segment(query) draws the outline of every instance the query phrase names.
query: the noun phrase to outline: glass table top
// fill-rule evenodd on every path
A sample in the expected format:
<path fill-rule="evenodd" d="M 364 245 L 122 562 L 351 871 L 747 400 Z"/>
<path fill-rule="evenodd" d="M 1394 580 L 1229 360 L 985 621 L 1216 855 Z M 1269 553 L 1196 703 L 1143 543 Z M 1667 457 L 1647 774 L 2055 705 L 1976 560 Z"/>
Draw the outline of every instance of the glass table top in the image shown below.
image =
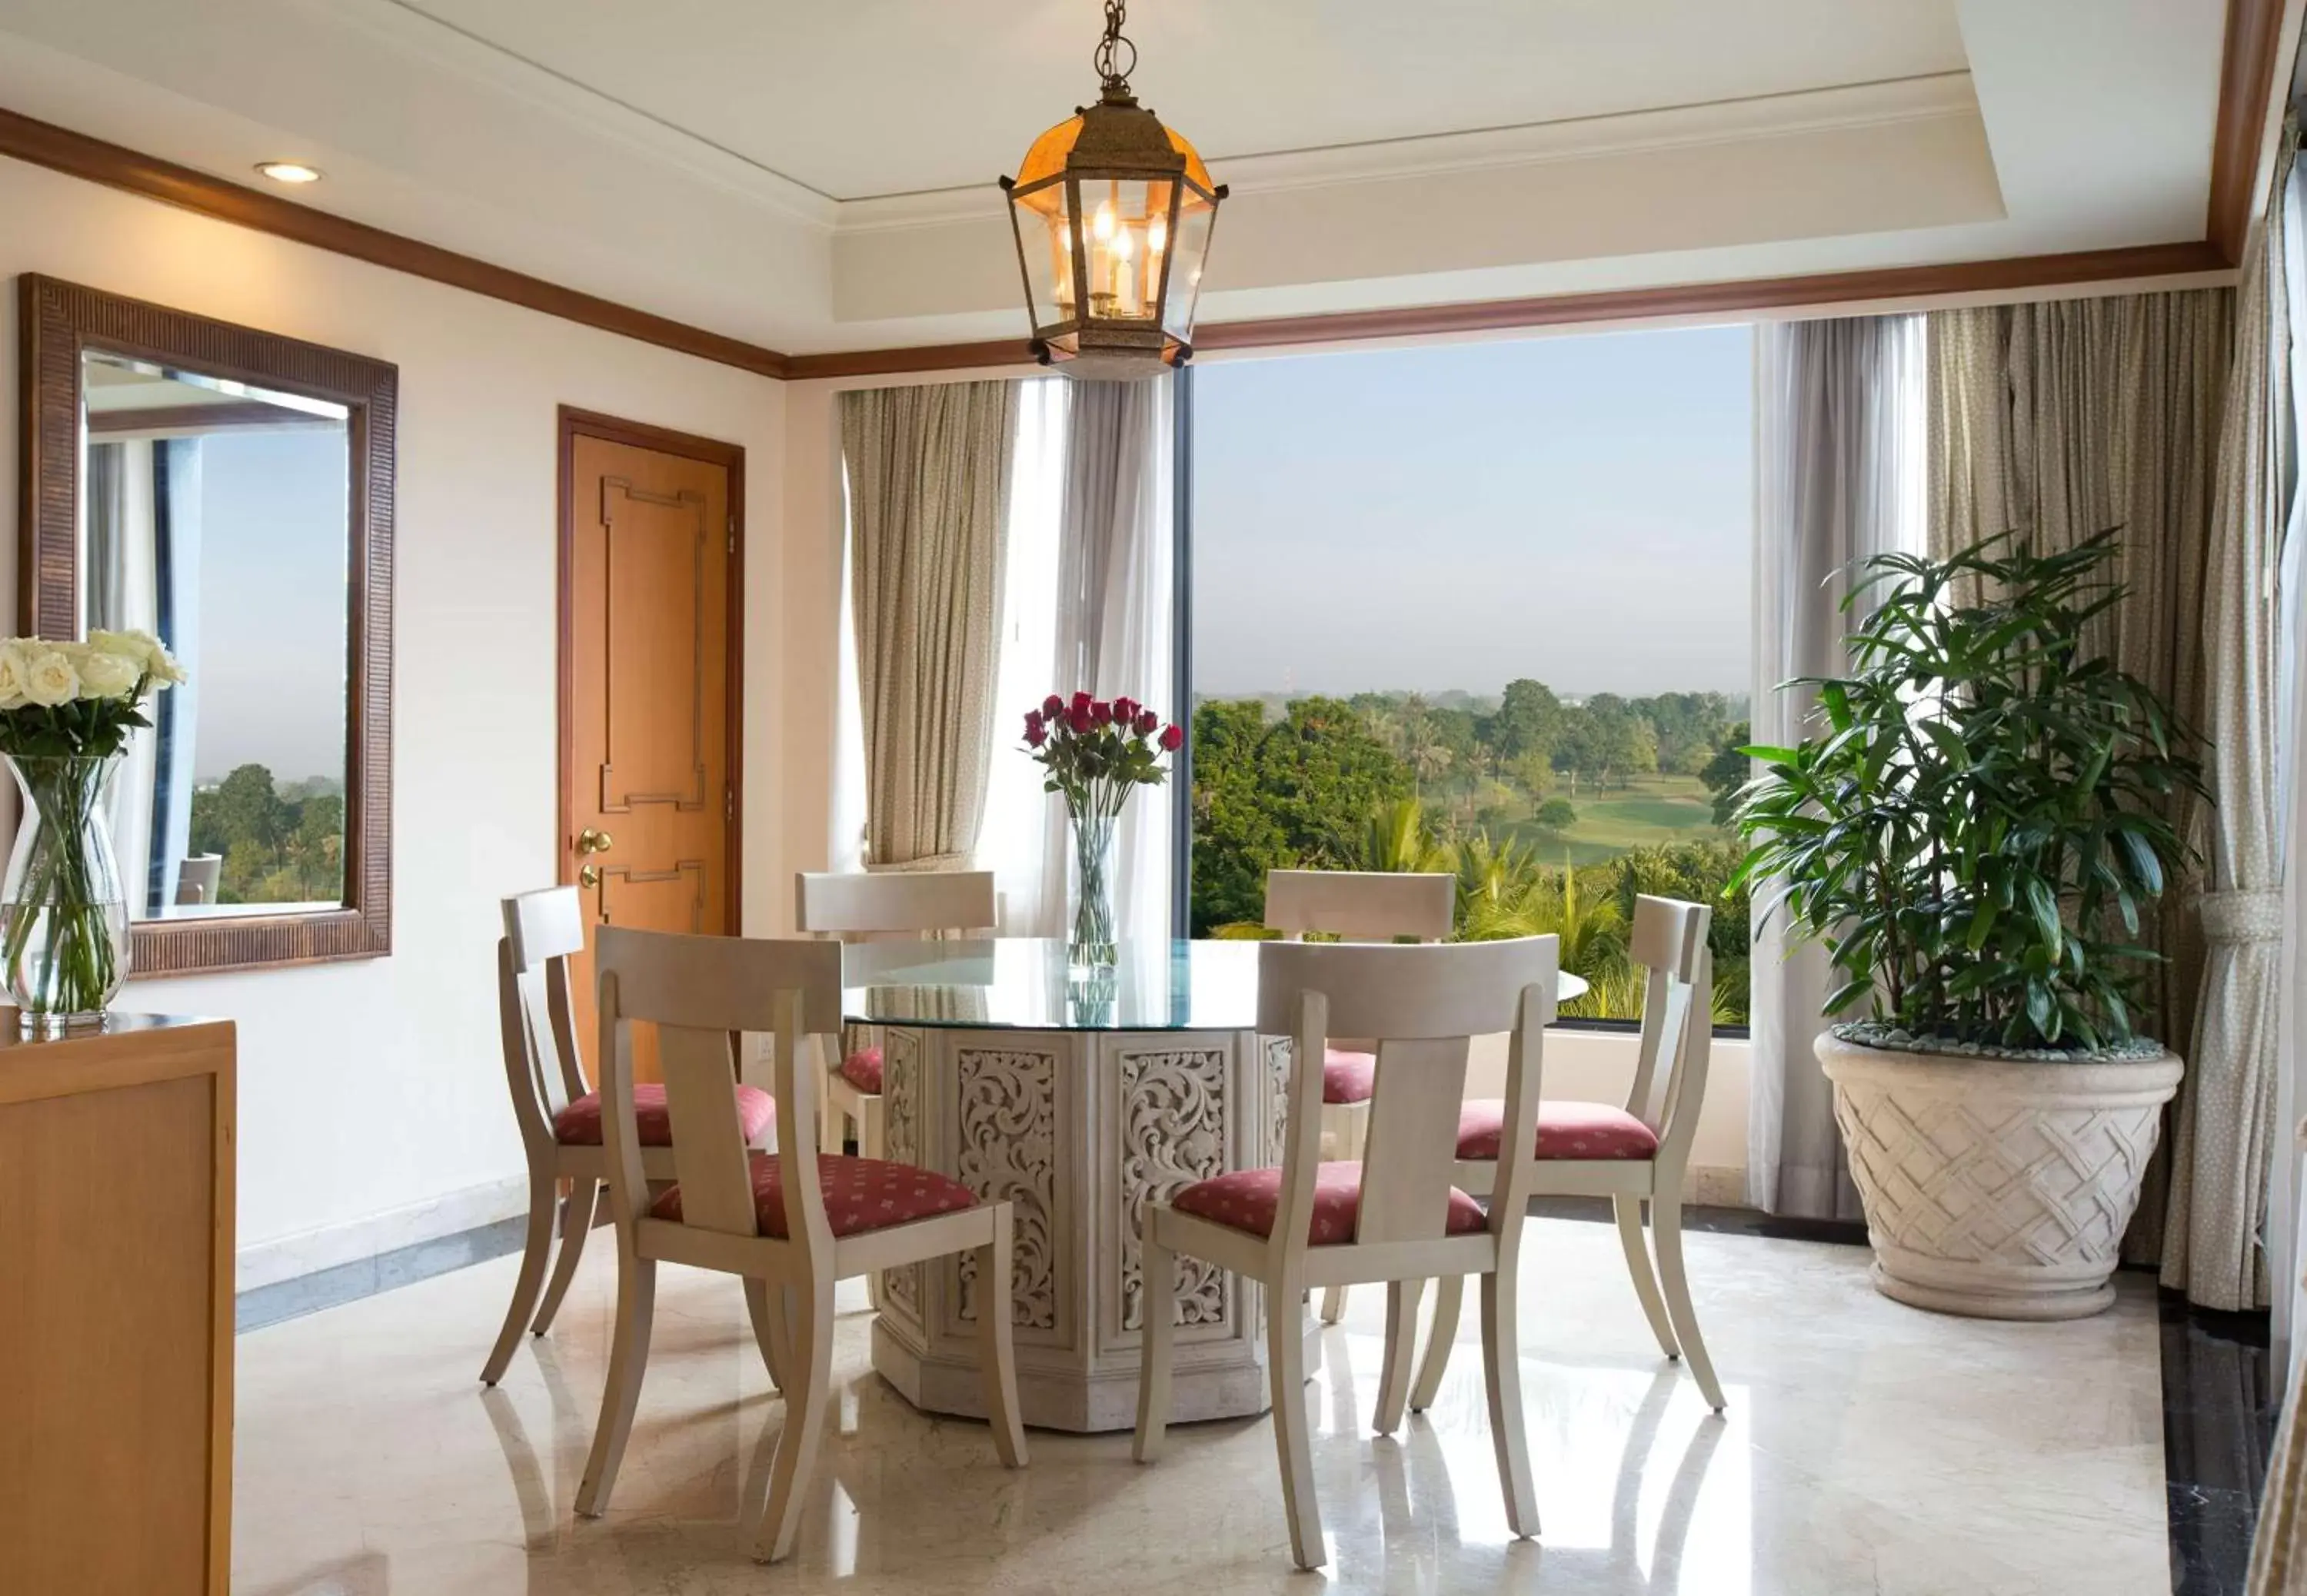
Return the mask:
<path fill-rule="evenodd" d="M 1126 1031 L 1255 1029 L 1257 1006 L 1257 943 L 1213 940 L 1123 941 L 1112 972 L 1085 977 L 1069 974 L 1067 942 L 1062 939 L 1006 939 L 855 943 L 844 948 L 844 1013 L 847 1021 L 953 1028 Z M 1557 1001 L 1568 1001 L 1588 989 L 1584 980 L 1565 973 L 1558 977 Z"/>

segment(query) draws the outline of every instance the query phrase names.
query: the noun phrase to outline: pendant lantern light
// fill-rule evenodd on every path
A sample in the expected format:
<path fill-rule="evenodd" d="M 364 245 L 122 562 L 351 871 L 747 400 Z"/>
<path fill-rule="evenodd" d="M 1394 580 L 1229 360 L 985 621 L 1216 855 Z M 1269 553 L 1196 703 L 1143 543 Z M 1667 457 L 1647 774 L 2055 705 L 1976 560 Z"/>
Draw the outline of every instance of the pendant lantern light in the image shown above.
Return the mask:
<path fill-rule="evenodd" d="M 1190 143 L 1139 105 L 1128 81 L 1136 63 L 1136 47 L 1123 36 L 1124 0 L 1105 0 L 1105 32 L 1093 59 L 1103 81 L 1099 100 L 1035 139 L 1016 176 L 999 180 L 1008 200 L 1037 359 L 1073 376 L 1110 380 L 1151 375 L 1189 358 L 1195 312 L 1216 210 L 1228 191 L 1214 182 Z"/>

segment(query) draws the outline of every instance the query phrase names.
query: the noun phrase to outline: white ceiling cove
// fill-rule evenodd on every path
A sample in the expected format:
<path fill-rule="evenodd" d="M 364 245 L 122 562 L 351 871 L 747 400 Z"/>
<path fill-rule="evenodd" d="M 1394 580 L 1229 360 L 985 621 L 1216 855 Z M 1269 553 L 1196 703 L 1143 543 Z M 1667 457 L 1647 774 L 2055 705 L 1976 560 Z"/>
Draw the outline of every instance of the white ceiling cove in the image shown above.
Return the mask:
<path fill-rule="evenodd" d="M 2203 236 L 2224 0 L 1140 0 L 1128 29 L 1141 53 L 1135 85 L 1234 188 L 1213 255 L 1205 320 L 2181 242 Z M 1016 268 L 994 182 L 1038 132 L 1095 93 L 1096 0 L 0 0 L 0 106 L 249 183 L 258 159 L 308 159 L 329 175 L 299 201 L 719 332 L 798 353 L 1018 335 Z"/>

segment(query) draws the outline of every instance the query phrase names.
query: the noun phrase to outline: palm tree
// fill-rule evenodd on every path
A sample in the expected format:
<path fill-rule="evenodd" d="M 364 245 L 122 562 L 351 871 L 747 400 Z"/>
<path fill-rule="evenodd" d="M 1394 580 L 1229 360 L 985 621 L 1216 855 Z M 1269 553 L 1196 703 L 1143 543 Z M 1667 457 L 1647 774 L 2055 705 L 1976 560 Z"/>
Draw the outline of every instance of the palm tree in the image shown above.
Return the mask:
<path fill-rule="evenodd" d="M 1454 856 L 1449 845 L 1436 839 L 1427 823 L 1421 803 L 1413 797 L 1379 805 L 1371 815 L 1361 849 L 1360 867 L 1367 870 L 1405 873 L 1448 872 L 1454 868 Z"/>

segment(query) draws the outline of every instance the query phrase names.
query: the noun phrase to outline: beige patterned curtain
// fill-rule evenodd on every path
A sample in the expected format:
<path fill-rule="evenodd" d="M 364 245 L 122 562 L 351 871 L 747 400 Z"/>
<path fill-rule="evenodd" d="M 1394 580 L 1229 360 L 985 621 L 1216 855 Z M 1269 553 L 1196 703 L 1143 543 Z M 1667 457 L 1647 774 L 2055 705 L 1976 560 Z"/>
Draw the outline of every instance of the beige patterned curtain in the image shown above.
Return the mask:
<path fill-rule="evenodd" d="M 996 381 L 863 390 L 841 395 L 841 421 L 849 505 L 853 603 L 866 765 L 866 867 L 924 870 L 965 867 L 982 822 L 991 755 L 1003 545 L 1017 401 L 1015 383 Z"/>
<path fill-rule="evenodd" d="M 2214 289 L 1944 311 L 1930 316 L 1928 546 L 1943 555 L 1986 535 L 2018 529 L 2044 549 L 2066 548 L 2113 525 L 2123 529 L 2121 575 L 2130 597 L 2093 622 L 2092 645 L 2155 687 L 2189 721 L 2201 721 L 2201 658 L 2197 634 L 2210 538 L 2215 459 L 2233 346 L 2233 291 Z M 2164 952 L 2143 1025 L 2182 1047 L 2191 1034 L 2202 963 L 2186 885 L 2170 892 L 2141 939 Z M 2125 1246 L 2125 1257 L 2151 1261 L 2161 1255 L 2168 1137 Z"/>
<path fill-rule="evenodd" d="M 2283 919 L 2283 836 L 2277 800 L 2276 568 L 2288 513 L 2289 336 L 2283 229 L 2277 220 L 2248 261 L 2237 296 L 2236 355 L 2225 408 L 2200 643 L 2205 674 L 2207 770 L 2216 803 L 2208 824 L 2209 890 L 2200 898 L 2201 928 L 2208 946 L 2198 1020 L 2177 1117 L 2161 1280 L 2205 1307 L 2239 1310 L 2268 1306 L 2269 1283 L 2261 1234 L 2275 1141 Z M 2277 196 L 2287 181 L 2293 141 L 2286 138 L 2275 176 Z"/>

